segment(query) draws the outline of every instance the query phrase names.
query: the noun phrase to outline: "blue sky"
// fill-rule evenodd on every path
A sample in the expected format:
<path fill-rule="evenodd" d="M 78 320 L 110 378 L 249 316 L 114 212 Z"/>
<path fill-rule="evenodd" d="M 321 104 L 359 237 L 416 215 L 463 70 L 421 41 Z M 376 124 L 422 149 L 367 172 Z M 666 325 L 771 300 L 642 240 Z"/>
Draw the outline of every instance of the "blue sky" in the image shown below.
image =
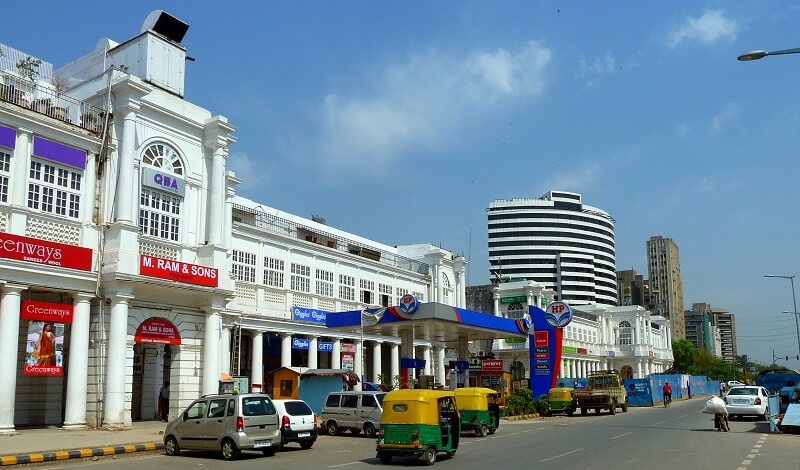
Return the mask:
<path fill-rule="evenodd" d="M 4 17 L 21 19 L 7 24 L 0 41 L 59 66 L 91 50 L 100 36 L 122 41 L 137 34 L 147 12 L 160 7 L 191 24 L 184 42 L 196 62 L 187 63 L 187 99 L 229 118 L 237 129 L 229 163 L 245 181 L 238 193 L 268 205 L 306 217 L 319 213 L 330 225 L 388 244 L 433 242 L 470 258 L 469 284 L 488 283 L 486 207 L 495 198 L 536 197 L 553 188 L 581 192 L 586 203 L 609 211 L 617 221 L 617 269 L 633 268 L 646 275 L 645 242 L 652 234 L 673 238 L 680 246 L 686 308 L 701 301 L 735 312 L 740 351 L 763 363 L 771 362 L 773 346 L 778 355 L 799 354 L 793 315 L 780 312 L 793 309 L 789 281 L 762 278 L 763 274 L 800 274 L 797 221 L 800 119 L 800 55 L 772 57 L 746 64 L 735 59 L 743 50 L 799 47 L 800 3 L 769 1 L 658 2 L 361 2 L 232 2 L 221 9 L 218 2 L 40 2 L 4 1 Z"/>

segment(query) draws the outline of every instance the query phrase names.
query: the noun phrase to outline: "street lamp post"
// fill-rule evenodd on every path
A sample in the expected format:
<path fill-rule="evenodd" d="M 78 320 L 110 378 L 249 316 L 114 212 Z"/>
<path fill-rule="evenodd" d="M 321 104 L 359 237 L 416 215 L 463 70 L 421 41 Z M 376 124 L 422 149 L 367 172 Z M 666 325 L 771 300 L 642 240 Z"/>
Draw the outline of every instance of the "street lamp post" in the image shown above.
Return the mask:
<path fill-rule="evenodd" d="M 798 314 L 800 314 L 797 310 L 796 298 L 794 285 L 794 281 L 795 275 L 788 276 L 784 275 L 765 275 L 765 277 L 772 278 L 779 278 L 786 279 L 790 280 L 791 284 L 793 301 L 793 311 L 795 318 L 797 336 L 798 344 L 798 352 L 800 356 L 800 323 L 798 320 Z"/>
<path fill-rule="evenodd" d="M 773 51 L 755 50 L 744 52 L 736 58 L 740 61 L 749 61 L 758 60 L 763 58 L 767 56 L 793 54 L 800 53 L 800 48 L 792 48 L 783 50 Z"/>

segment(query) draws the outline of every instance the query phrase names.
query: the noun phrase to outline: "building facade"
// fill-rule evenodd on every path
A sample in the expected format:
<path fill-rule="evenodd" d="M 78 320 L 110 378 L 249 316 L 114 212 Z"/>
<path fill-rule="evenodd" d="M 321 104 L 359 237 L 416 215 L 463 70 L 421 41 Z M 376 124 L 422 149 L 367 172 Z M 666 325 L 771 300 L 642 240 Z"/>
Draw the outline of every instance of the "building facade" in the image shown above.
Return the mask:
<path fill-rule="evenodd" d="M 265 390 L 270 367 L 349 367 L 373 379 L 396 373 L 399 338 L 357 337 L 329 332 L 320 318 L 325 312 L 397 304 L 397 297 L 410 292 L 425 301 L 464 306 L 465 259 L 430 244 L 391 247 L 236 197 L 237 176 L 227 170 L 228 148 L 236 141 L 228 120 L 184 99 L 186 51 L 181 42 L 189 25 L 158 10 L 146 18 L 141 33 L 123 42 L 101 39 L 93 51 L 56 70 L 44 62 L 31 70 L 16 66 L 28 55 L 4 45 L 0 70 L 0 370 L 4 375 L 0 391 L 6 399 L 0 409 L 0 434 L 28 425 L 124 428 L 136 420 L 156 419 L 160 385 L 170 382 L 169 416 L 173 417 L 198 395 L 218 392 L 220 379 L 234 374 L 246 376 L 254 389 Z M 444 346 L 419 341 L 416 354 L 427 359 L 424 371 L 444 384 Z"/>
<path fill-rule="evenodd" d="M 675 339 L 686 339 L 684 315 L 684 303 L 681 273 L 679 248 L 673 239 L 654 236 L 647 241 L 647 252 L 649 284 L 653 312 L 670 320 Z"/>
<path fill-rule="evenodd" d="M 714 357 L 718 357 L 730 363 L 736 363 L 737 352 L 735 324 L 735 315 L 731 313 L 725 308 L 715 307 L 707 303 L 694 303 L 691 310 L 685 311 L 686 333 L 686 339 L 692 341 L 697 347 L 704 348 Z"/>
<path fill-rule="evenodd" d="M 575 305 L 595 304 L 605 306 L 615 306 L 617 302 L 617 291 L 615 259 L 614 219 L 605 211 L 582 203 L 581 194 L 559 191 L 551 191 L 537 199 L 506 199 L 493 201 L 487 210 L 490 275 L 494 280 L 523 279 L 534 281 L 553 290 L 555 299 Z"/>
<path fill-rule="evenodd" d="M 586 306 L 573 306 L 574 318 L 564 329 L 559 377 L 574 379 L 587 377 L 589 372 L 607 369 L 618 369 L 624 378 L 640 378 L 669 369 L 673 362 L 670 325 L 666 319 L 652 314 L 640 306 Z M 493 285 L 494 314 L 509 318 L 520 318 L 530 304 L 545 309 L 552 297 L 552 291 L 533 281 L 513 281 Z M 491 351 L 494 357 L 502 359 L 512 374 L 526 379 L 530 377 L 529 343 L 511 340 L 494 340 Z"/>
<path fill-rule="evenodd" d="M 617 301 L 619 306 L 627 306 L 636 305 L 650 308 L 651 302 L 649 284 L 648 280 L 634 270 L 625 270 L 623 271 L 617 271 Z"/>

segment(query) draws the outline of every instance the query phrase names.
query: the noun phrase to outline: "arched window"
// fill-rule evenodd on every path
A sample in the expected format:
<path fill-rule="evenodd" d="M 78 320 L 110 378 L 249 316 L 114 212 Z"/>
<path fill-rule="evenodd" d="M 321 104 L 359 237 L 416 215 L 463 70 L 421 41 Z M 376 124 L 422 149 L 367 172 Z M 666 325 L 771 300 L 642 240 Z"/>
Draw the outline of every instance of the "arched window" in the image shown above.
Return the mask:
<path fill-rule="evenodd" d="M 633 345 L 633 335 L 631 325 L 628 321 L 623 320 L 619 323 L 617 336 L 619 345 Z"/>
<path fill-rule="evenodd" d="M 442 272 L 442 287 L 443 297 L 442 302 L 449 305 L 450 303 L 450 299 L 452 294 L 452 290 L 449 278 L 446 273 Z"/>
<path fill-rule="evenodd" d="M 181 210 L 184 194 L 184 166 L 177 151 L 167 144 L 162 142 L 149 144 L 142 153 L 142 185 L 140 197 L 140 230 L 142 234 L 174 242 L 180 242 L 180 232 Z"/>

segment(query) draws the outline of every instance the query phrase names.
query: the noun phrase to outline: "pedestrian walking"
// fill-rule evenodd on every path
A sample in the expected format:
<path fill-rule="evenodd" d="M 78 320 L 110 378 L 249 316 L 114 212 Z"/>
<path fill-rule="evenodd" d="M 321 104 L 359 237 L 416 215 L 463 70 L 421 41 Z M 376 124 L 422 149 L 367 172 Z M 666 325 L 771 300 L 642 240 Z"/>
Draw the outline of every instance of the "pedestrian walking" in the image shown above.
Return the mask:
<path fill-rule="evenodd" d="M 720 397 L 724 397 L 724 394 L 726 387 L 724 382 L 720 381 L 719 390 Z"/>
<path fill-rule="evenodd" d="M 159 408 L 161 420 L 166 421 L 168 420 L 169 404 L 169 390 L 170 382 L 166 380 L 160 390 L 159 397 Z"/>

